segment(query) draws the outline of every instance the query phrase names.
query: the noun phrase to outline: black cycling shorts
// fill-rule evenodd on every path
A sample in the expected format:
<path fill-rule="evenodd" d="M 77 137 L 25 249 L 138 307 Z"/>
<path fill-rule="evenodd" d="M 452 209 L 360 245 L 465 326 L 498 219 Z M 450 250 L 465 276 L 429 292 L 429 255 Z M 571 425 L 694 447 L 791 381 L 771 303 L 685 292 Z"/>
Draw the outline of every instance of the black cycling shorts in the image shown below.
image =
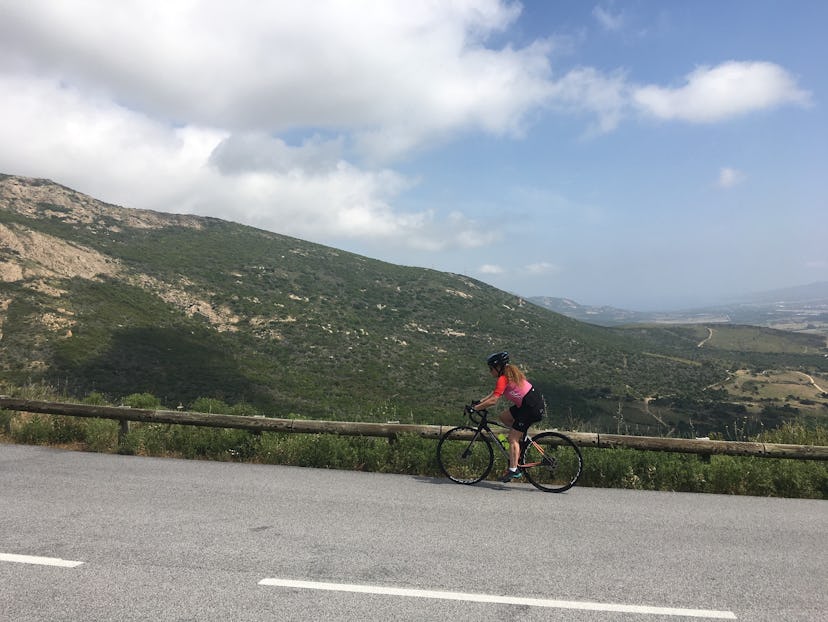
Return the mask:
<path fill-rule="evenodd" d="M 531 425 L 541 420 L 545 413 L 544 401 L 540 393 L 533 388 L 524 396 L 521 406 L 514 405 L 509 408 L 510 412 L 514 419 L 512 429 L 525 433 Z"/>

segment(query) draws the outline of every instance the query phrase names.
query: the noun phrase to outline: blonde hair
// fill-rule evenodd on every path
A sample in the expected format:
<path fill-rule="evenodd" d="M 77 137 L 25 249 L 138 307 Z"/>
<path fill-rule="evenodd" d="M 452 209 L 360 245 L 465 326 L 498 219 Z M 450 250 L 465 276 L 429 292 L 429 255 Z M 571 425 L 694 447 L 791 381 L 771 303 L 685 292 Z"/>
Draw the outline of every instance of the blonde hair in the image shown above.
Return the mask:
<path fill-rule="evenodd" d="M 516 366 L 511 364 L 506 364 L 503 370 L 503 375 L 505 375 L 510 383 L 514 385 L 518 385 L 522 383 L 526 378 L 523 372 Z"/>

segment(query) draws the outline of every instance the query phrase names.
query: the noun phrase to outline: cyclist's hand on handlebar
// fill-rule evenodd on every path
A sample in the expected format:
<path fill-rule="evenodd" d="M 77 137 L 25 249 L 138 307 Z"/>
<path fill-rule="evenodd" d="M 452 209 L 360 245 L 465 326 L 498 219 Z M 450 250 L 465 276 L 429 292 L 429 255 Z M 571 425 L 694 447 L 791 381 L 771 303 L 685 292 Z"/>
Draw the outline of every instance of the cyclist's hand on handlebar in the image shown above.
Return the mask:
<path fill-rule="evenodd" d="M 473 400 L 470 404 L 465 407 L 467 414 L 481 413 L 485 413 L 485 409 L 478 409 L 478 405 L 480 404 L 480 400 Z"/>

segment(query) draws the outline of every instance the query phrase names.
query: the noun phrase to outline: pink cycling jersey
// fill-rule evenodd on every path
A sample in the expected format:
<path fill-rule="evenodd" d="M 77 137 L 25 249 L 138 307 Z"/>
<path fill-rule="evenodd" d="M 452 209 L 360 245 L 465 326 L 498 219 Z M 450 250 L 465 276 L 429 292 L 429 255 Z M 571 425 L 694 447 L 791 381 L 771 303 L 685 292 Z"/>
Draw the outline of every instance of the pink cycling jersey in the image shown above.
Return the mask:
<path fill-rule="evenodd" d="M 504 396 L 511 401 L 517 406 L 521 406 L 525 396 L 532 388 L 531 383 L 525 379 L 518 385 L 509 382 L 505 374 L 498 377 L 493 394 L 498 397 Z"/>

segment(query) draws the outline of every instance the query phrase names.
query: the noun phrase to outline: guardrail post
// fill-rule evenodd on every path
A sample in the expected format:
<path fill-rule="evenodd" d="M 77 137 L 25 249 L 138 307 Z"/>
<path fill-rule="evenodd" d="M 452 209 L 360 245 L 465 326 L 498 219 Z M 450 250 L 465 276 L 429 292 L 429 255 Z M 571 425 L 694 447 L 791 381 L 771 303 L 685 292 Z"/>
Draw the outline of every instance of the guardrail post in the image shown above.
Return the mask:
<path fill-rule="evenodd" d="M 129 421 L 125 419 L 121 419 L 119 423 L 118 441 L 118 445 L 121 446 L 129 432 Z"/>

